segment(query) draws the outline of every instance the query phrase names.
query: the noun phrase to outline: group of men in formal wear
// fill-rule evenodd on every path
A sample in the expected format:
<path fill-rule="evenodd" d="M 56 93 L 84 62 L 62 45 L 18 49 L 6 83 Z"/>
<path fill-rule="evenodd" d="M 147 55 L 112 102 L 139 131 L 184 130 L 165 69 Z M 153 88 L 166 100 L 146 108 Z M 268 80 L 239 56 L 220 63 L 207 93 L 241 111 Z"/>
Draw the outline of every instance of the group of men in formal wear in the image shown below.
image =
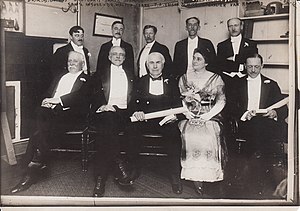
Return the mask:
<path fill-rule="evenodd" d="M 173 192 L 178 194 L 182 193 L 182 185 L 180 179 L 180 161 L 181 143 L 180 134 L 176 122 L 179 117 L 175 115 L 170 117 L 168 122 L 160 126 L 160 119 L 146 120 L 145 113 L 176 107 L 181 105 L 178 83 L 179 77 L 192 69 L 193 50 L 199 46 L 207 48 L 211 62 L 206 69 L 221 75 L 227 87 L 226 94 L 228 100 L 226 112 L 239 118 L 245 116 L 244 120 L 240 121 L 243 134 L 253 143 L 252 148 L 258 148 L 271 137 L 265 132 L 277 127 L 286 116 L 285 108 L 272 109 L 261 115 L 256 115 L 256 110 L 267 107 L 282 99 L 280 89 L 276 82 L 260 74 L 263 64 L 263 59 L 258 53 L 256 43 L 242 36 L 243 22 L 237 18 L 230 19 L 227 23 L 230 38 L 218 44 L 217 54 L 211 41 L 200 37 L 197 34 L 200 29 L 200 20 L 196 17 L 190 17 L 186 21 L 187 38 L 176 43 L 173 60 L 170 55 L 168 48 L 154 39 L 158 29 L 151 25 L 146 25 L 143 30 L 146 45 L 142 48 L 138 56 L 136 68 L 135 69 L 133 47 L 122 39 L 125 28 L 124 24 L 119 21 L 114 22 L 111 28 L 113 38 L 102 45 L 99 52 L 96 70 L 92 77 L 89 63 L 90 53 L 83 45 L 84 39 L 84 31 L 82 27 L 75 26 L 70 29 L 70 43 L 58 49 L 53 56 L 51 69 L 55 79 L 36 113 L 36 126 L 31 135 L 23 163 L 25 171 L 22 180 L 12 190 L 12 194 L 27 189 L 38 180 L 38 175 L 45 169 L 51 143 L 56 137 L 68 128 L 86 123 L 86 114 L 90 112 L 89 121 L 98 132 L 96 144 L 95 169 L 95 185 L 93 197 L 102 197 L 105 192 L 105 181 L 112 166 L 115 178 L 119 185 L 131 185 L 138 176 L 140 143 L 139 139 L 144 130 L 158 131 L 165 137 L 169 163 L 168 170 Z M 120 132 L 124 132 L 128 136 L 127 151 L 128 160 L 124 160 L 120 155 L 121 139 Z M 133 123 L 129 120 L 132 115 L 138 121 Z M 265 149 L 269 144 L 264 144 Z M 259 135 L 264 132 L 264 136 Z"/>

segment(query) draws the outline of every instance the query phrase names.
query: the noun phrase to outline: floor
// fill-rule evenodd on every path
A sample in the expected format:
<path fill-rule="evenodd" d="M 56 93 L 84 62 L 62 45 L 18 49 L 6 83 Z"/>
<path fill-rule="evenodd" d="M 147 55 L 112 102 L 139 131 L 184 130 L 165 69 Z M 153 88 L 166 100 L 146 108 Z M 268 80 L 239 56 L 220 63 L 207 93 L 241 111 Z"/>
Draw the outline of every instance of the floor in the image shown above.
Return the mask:
<path fill-rule="evenodd" d="M 229 162 L 229 168 L 227 165 L 227 171 L 231 178 L 227 178 L 224 182 L 206 183 L 204 186 L 204 195 L 200 196 L 196 193 L 192 182 L 188 181 L 183 181 L 183 194 L 177 195 L 172 192 L 170 183 L 164 168 L 167 164 L 164 157 L 159 157 L 141 156 L 143 167 L 141 174 L 132 187 L 126 189 L 118 186 L 110 176 L 106 184 L 106 189 L 104 197 L 149 198 L 164 198 L 197 199 L 201 198 L 208 199 L 277 199 L 279 197 L 273 195 L 276 186 L 284 176 L 285 170 L 280 165 L 271 171 L 266 172 L 267 181 L 276 181 L 276 184 L 272 183 L 264 183 L 261 189 L 253 192 L 249 191 L 240 178 L 243 173 L 236 171 L 236 162 L 244 162 L 240 157 L 233 158 L 234 162 Z M 28 190 L 15 194 L 21 196 L 65 196 L 70 197 L 74 196 L 81 197 L 91 197 L 94 188 L 93 171 L 92 165 L 87 172 L 82 172 L 80 162 L 80 154 L 76 153 L 54 153 L 53 157 L 43 178 L 37 183 L 32 185 Z M 21 170 L 19 165 L 10 166 L 2 160 L 1 163 L 1 195 L 10 195 L 9 191 L 21 178 Z M 254 185 L 249 183 L 250 187 Z"/>

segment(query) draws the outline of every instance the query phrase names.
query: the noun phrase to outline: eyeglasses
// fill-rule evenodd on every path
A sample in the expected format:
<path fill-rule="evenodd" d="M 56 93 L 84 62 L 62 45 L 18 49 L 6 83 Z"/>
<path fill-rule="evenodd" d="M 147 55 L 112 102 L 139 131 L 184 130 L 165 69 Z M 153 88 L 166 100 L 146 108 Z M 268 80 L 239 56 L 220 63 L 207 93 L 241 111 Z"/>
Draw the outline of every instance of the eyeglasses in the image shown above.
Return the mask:
<path fill-rule="evenodd" d="M 261 65 L 246 65 L 246 68 L 249 69 L 253 69 L 253 67 L 256 71 L 257 70 L 261 68 Z"/>

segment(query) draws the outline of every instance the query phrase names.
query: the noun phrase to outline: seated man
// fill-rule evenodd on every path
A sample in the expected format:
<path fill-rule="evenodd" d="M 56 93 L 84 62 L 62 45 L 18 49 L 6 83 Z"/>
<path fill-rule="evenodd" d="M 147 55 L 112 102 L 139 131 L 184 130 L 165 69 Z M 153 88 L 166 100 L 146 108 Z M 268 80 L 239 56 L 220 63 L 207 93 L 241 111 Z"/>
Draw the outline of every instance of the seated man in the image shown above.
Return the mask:
<path fill-rule="evenodd" d="M 96 128 L 99 133 L 96 144 L 97 154 L 96 152 L 95 167 L 95 175 L 96 183 L 93 195 L 95 197 L 100 197 L 104 195 L 105 189 L 105 184 L 108 174 L 109 167 L 113 166 L 115 169 L 115 178 L 120 185 L 131 185 L 132 183 L 127 174 L 126 167 L 123 161 L 119 158 L 120 152 L 120 138 L 119 134 L 129 122 L 129 114 L 127 108 L 128 103 L 130 103 L 134 75 L 134 71 L 123 66 L 122 65 L 125 60 L 125 49 L 118 46 L 112 46 L 108 57 L 110 64 L 96 71 L 93 82 L 95 91 L 92 101 L 92 110 L 93 114 L 92 119 L 92 123 Z"/>
<path fill-rule="evenodd" d="M 274 145 L 275 144 L 274 140 L 281 139 L 284 135 L 285 122 L 284 121 L 287 116 L 287 106 L 283 106 L 278 108 L 269 109 L 267 108 L 278 102 L 284 98 L 277 83 L 261 74 L 261 71 L 263 67 L 263 59 L 260 54 L 255 53 L 248 56 L 245 63 L 245 66 L 248 76 L 241 78 L 239 82 L 239 88 L 237 91 L 237 103 L 236 116 L 239 120 L 239 124 L 238 133 L 240 138 L 246 140 L 245 146 L 243 148 L 249 158 L 254 158 L 257 162 L 256 158 L 260 158 L 260 165 L 265 165 L 259 167 L 255 164 L 251 172 L 260 173 L 257 171 L 261 170 L 263 175 L 264 167 L 268 164 L 265 159 Z M 252 177 L 248 179 L 257 179 L 257 177 L 250 176 Z M 252 188 L 251 183 L 247 182 Z"/>
<path fill-rule="evenodd" d="M 38 180 L 38 176 L 45 167 L 48 160 L 49 149 L 58 136 L 68 129 L 84 124 L 89 107 L 89 100 L 88 98 L 90 89 L 89 84 L 89 76 L 83 73 L 84 62 L 84 58 L 82 54 L 71 50 L 68 57 L 68 69 L 69 73 L 64 74 L 60 76 L 55 80 L 53 82 L 40 106 L 36 111 L 36 125 L 30 137 L 26 152 L 21 163 L 25 169 L 24 176 L 21 180 L 11 191 L 11 193 L 16 193 L 27 189 Z"/>
<path fill-rule="evenodd" d="M 149 74 L 144 76 L 139 80 L 135 89 L 136 92 L 130 109 L 134 111 L 133 116 L 139 121 L 132 124 L 135 129 L 131 131 L 132 138 L 128 140 L 131 141 L 128 152 L 129 156 L 129 160 L 137 166 L 138 154 L 140 149 L 141 133 L 146 131 L 157 132 L 163 135 L 168 154 L 167 158 L 168 160 L 168 164 L 167 168 L 171 178 L 172 189 L 175 194 L 182 194 L 182 187 L 180 179 L 180 159 L 181 145 L 180 132 L 176 123 L 173 123 L 177 120 L 174 114 L 170 123 L 166 123 L 160 127 L 159 122 L 164 118 L 158 118 L 149 120 L 145 120 L 145 113 L 167 109 L 182 106 L 179 90 L 175 79 L 171 80 L 172 79 L 163 78 L 162 73 L 165 60 L 162 54 L 157 52 L 149 53 L 146 63 L 149 70 Z"/>

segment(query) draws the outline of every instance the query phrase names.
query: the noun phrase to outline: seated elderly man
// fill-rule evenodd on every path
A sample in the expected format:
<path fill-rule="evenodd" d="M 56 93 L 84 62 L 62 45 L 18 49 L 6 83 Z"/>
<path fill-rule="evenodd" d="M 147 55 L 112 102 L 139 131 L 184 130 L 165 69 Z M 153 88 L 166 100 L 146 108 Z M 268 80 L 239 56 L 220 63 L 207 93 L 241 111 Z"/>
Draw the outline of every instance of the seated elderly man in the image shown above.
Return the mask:
<path fill-rule="evenodd" d="M 182 185 L 180 179 L 180 159 L 181 145 L 180 132 L 176 123 L 177 118 L 174 114 L 169 123 L 168 122 L 160 126 L 159 123 L 164 117 L 149 120 L 145 120 L 145 113 L 164 110 L 166 109 L 183 106 L 182 105 L 178 86 L 176 81 L 170 78 L 164 78 L 162 75 L 162 71 L 164 66 L 165 60 L 162 54 L 157 52 L 153 52 L 148 55 L 146 63 L 150 73 L 139 79 L 135 88 L 135 93 L 132 102 L 130 110 L 133 110 L 133 116 L 139 121 L 132 123 L 133 128 L 130 141 L 131 141 L 128 152 L 129 156 L 129 161 L 137 166 L 140 165 L 136 162 L 139 160 L 138 155 L 140 149 L 141 137 L 141 132 L 150 131 L 153 133 L 157 132 L 163 135 L 165 144 L 167 149 L 168 157 L 167 155 L 168 163 L 167 170 L 170 176 L 173 192 L 177 194 L 182 193 Z"/>
<path fill-rule="evenodd" d="M 134 76 L 134 71 L 123 65 L 125 60 L 125 49 L 118 46 L 112 46 L 110 49 L 108 58 L 110 63 L 98 69 L 94 76 L 93 83 L 95 92 L 92 98 L 92 122 L 99 133 L 96 142 L 96 146 L 97 150 L 95 162 L 95 169 L 94 173 L 96 182 L 93 195 L 95 197 L 102 197 L 105 192 L 105 186 L 110 167 L 114 167 L 115 179 L 121 185 L 131 185 L 132 183 L 126 169 L 126 165 L 120 157 L 120 138 L 119 133 L 127 128 L 124 127 L 129 123 L 128 103 L 130 103 Z"/>
<path fill-rule="evenodd" d="M 285 105 L 280 107 L 270 108 L 269 107 L 280 101 L 284 98 L 277 83 L 261 74 L 261 71 L 263 67 L 263 59 L 261 55 L 255 53 L 248 56 L 245 63 L 245 67 L 248 75 L 240 79 L 237 94 L 237 111 L 236 116 L 239 120 L 239 137 L 246 140 L 245 146 L 243 148 L 249 159 L 250 158 L 254 158 L 255 162 L 259 162 L 258 165 L 264 165 L 259 167 L 255 164 L 250 164 L 249 168 L 254 168 L 250 172 L 259 174 L 259 171 L 264 171 L 266 165 L 269 165 L 266 158 L 272 148 L 275 144 L 274 140 L 283 138 L 286 133 L 284 129 L 286 128 L 285 118 L 287 117 L 287 106 Z M 253 176 L 253 174 L 249 174 L 252 179 L 259 180 L 258 177 Z M 247 184 L 252 184 L 248 180 Z M 251 189 L 255 188 L 253 185 Z"/>
<path fill-rule="evenodd" d="M 81 125 L 85 123 L 86 118 L 89 108 L 89 98 L 88 98 L 90 90 L 89 82 L 89 76 L 83 73 L 84 61 L 84 56 L 80 53 L 74 51 L 70 51 L 68 57 L 68 73 L 64 73 L 55 79 L 45 95 L 40 107 L 38 107 L 35 113 L 36 117 L 35 127 L 30 137 L 26 152 L 22 160 L 22 164 L 25 169 L 24 175 L 20 182 L 11 190 L 11 193 L 16 193 L 27 189 L 38 180 L 41 172 L 46 166 L 48 160 L 49 150 L 50 146 L 55 142 L 58 136 L 68 129 L 71 129 L 75 126 Z"/>

